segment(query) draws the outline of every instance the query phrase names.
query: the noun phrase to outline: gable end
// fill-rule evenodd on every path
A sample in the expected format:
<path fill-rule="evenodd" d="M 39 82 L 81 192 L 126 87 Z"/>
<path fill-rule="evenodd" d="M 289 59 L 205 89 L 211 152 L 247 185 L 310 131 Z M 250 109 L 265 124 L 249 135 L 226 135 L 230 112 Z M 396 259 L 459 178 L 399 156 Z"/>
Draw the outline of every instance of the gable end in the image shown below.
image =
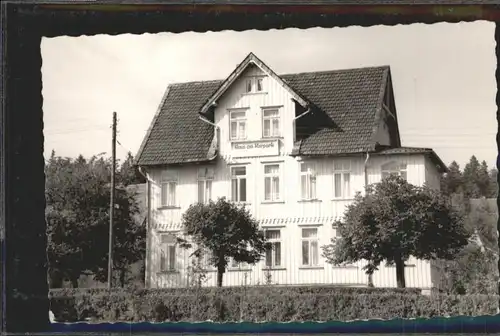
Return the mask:
<path fill-rule="evenodd" d="M 204 115 L 216 104 L 218 99 L 222 96 L 237 79 L 241 76 L 248 66 L 252 64 L 256 66 L 265 73 L 276 81 L 291 94 L 294 100 L 304 107 L 308 106 L 308 101 L 292 89 L 287 83 L 262 61 L 251 52 L 222 83 L 212 96 L 208 99 L 201 109 L 200 114 Z"/>

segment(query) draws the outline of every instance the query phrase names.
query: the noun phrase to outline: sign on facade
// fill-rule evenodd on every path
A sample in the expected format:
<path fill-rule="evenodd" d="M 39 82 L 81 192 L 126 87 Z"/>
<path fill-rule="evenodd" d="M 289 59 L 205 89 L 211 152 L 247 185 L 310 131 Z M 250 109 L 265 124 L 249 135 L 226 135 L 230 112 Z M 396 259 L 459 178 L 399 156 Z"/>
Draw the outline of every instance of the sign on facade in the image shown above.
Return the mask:
<path fill-rule="evenodd" d="M 278 140 L 260 140 L 262 141 L 239 142 L 233 142 L 231 148 L 232 146 L 232 157 L 250 157 L 271 156 L 275 156 L 279 155 L 279 144 Z"/>

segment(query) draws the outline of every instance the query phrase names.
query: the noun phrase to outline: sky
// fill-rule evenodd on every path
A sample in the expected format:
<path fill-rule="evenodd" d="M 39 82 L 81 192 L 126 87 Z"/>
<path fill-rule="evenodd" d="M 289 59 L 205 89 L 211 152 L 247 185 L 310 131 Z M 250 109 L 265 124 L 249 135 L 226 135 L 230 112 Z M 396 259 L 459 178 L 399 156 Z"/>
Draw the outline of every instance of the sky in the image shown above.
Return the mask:
<path fill-rule="evenodd" d="M 41 43 L 45 148 L 44 154 L 47 159 L 53 149 L 60 156 L 75 157 L 81 154 L 87 157 L 102 153 L 110 156 L 112 112 L 116 111 L 118 116 L 117 157 L 122 160 L 128 151 L 136 154 L 169 83 L 202 80 L 225 79 L 251 51 L 279 74 L 387 65 L 391 68 L 402 146 L 432 147 L 446 164 L 456 161 L 463 167 L 472 154 L 491 167 L 495 165 L 497 153 L 495 138 L 497 127 L 495 97 L 496 96 L 494 22 L 479 21 L 471 23 L 443 23 L 428 25 L 420 24 L 389 26 L 335 28 L 291 29 L 264 31 L 189 33 L 174 34 L 169 33 L 134 35 L 128 34 L 115 36 L 101 35 L 93 36 L 44 38 Z"/>

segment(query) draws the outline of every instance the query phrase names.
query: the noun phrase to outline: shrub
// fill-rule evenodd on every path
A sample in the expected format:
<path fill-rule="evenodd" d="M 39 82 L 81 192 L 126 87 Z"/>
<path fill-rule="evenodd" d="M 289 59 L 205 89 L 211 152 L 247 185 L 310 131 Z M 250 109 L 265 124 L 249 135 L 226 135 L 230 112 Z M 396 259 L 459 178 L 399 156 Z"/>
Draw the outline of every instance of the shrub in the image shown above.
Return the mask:
<path fill-rule="evenodd" d="M 424 296 L 413 290 L 322 287 L 282 287 L 265 286 L 261 287 L 237 287 L 182 289 L 146 289 L 130 292 L 118 289 L 110 291 L 106 289 L 65 289 L 51 291 L 51 304 L 53 313 L 61 321 L 72 322 L 89 318 L 94 321 L 147 321 L 151 322 L 178 321 L 192 322 L 209 320 L 218 322 L 243 321 L 255 322 L 268 321 L 284 322 L 289 321 L 310 321 L 347 320 L 377 318 L 384 319 L 397 317 L 408 318 L 465 315 L 472 316 L 496 314 L 498 297 L 485 295 L 463 296 L 441 295 Z"/>

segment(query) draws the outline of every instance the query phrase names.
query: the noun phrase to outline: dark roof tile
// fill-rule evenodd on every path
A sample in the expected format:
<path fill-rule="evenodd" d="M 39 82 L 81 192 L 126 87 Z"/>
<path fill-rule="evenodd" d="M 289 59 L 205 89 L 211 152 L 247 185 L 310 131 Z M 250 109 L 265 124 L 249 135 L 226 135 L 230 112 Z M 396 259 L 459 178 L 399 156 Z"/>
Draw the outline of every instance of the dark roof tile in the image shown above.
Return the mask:
<path fill-rule="evenodd" d="M 384 76 L 390 67 L 373 67 L 367 68 L 286 75 L 282 76 L 289 85 L 309 99 L 312 103 L 326 113 L 335 124 L 335 128 L 324 128 L 304 139 L 300 146 L 300 155 L 328 155 L 358 152 L 373 148 L 374 144 L 371 143 L 375 122 L 375 115 L 381 103 L 381 92 L 384 82 Z"/>
<path fill-rule="evenodd" d="M 149 137 L 147 137 L 137 162 L 140 165 L 156 165 L 203 161 L 207 159 L 208 151 L 214 134 L 213 127 L 199 119 L 199 110 L 208 97 L 217 89 L 221 81 L 207 81 L 176 84 L 169 85 L 167 96 L 157 118 L 150 131 Z"/>

